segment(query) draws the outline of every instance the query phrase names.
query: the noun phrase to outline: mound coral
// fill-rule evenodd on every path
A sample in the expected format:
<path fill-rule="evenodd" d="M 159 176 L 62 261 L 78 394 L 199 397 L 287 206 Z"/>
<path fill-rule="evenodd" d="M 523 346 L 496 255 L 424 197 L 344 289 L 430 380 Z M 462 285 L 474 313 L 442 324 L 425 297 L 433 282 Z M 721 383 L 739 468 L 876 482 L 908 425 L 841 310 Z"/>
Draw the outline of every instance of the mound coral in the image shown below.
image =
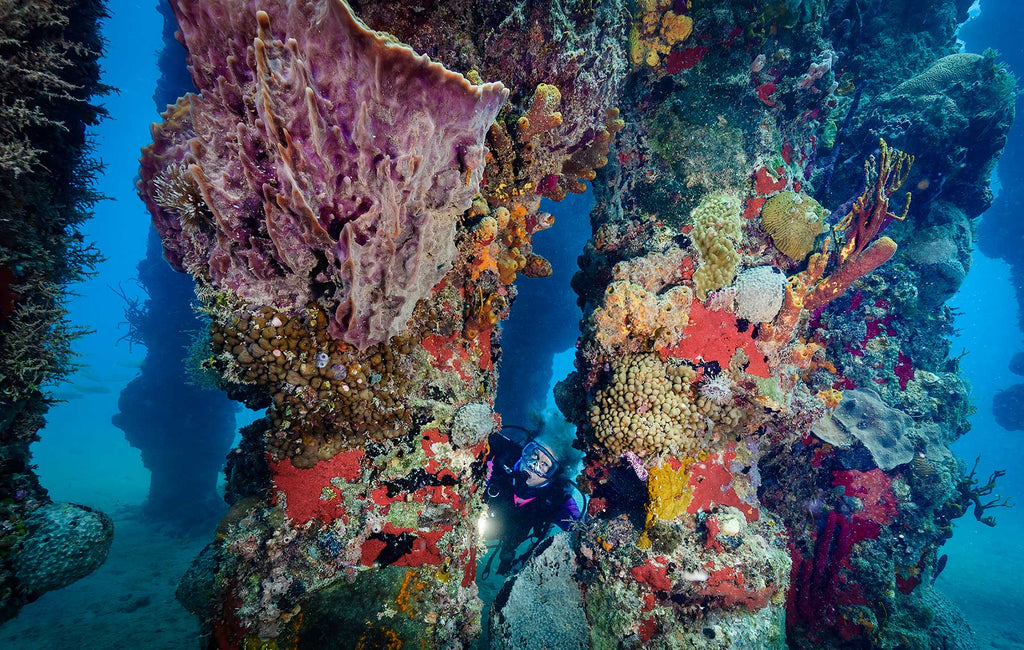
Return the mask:
<path fill-rule="evenodd" d="M 696 394 L 693 385 L 698 373 L 691 367 L 675 360 L 663 361 L 657 354 L 626 356 L 617 363 L 608 385 L 599 391 L 588 411 L 590 423 L 597 441 L 615 455 L 628 451 L 644 456 L 670 453 L 685 456 L 708 446 L 711 431 L 718 423 L 727 428 L 737 426 L 746 416 L 741 409 L 722 406 L 715 400 Z"/>
<path fill-rule="evenodd" d="M 732 282 L 740 259 L 736 249 L 737 244 L 742 236 L 742 205 L 739 199 L 734 196 L 723 194 L 715 194 L 704 199 L 691 213 L 693 225 L 690 237 L 701 254 L 703 261 L 693 276 L 696 287 L 696 295 L 701 300 L 705 300 L 709 291 L 727 286 Z"/>
<path fill-rule="evenodd" d="M 25 520 L 26 534 L 14 552 L 14 572 L 23 589 L 37 596 L 47 591 L 61 588 L 93 572 L 104 562 L 113 540 L 113 521 L 106 515 L 83 506 L 67 503 L 52 503 L 39 508 Z"/>
<path fill-rule="evenodd" d="M 406 327 L 414 306 L 447 272 L 455 253 L 455 222 L 478 192 L 485 164 L 484 138 L 508 92 L 499 84 L 476 84 L 359 23 L 343 1 L 296 3 L 267 2 L 263 11 L 224 2 L 175 4 L 182 37 L 189 50 L 193 81 L 203 94 L 182 99 L 154 129 L 154 143 L 143 152 L 140 189 L 164 243 L 166 257 L 174 265 L 250 301 L 294 312 L 318 300 L 330 310 L 329 329 L 333 336 L 361 348 L 384 341 Z"/>

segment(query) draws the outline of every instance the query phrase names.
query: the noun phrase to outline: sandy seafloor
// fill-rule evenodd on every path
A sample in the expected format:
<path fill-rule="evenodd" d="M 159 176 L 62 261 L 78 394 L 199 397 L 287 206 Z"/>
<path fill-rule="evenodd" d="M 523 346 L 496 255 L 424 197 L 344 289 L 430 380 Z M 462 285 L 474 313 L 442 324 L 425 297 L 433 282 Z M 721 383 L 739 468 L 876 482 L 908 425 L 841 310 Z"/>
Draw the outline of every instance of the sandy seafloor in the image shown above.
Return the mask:
<path fill-rule="evenodd" d="M 0 626 L 0 649 L 199 648 L 198 623 L 174 599 L 174 587 L 194 556 L 212 538 L 213 528 L 184 537 L 143 520 L 139 514 L 149 483 L 138 452 L 127 445 L 121 432 L 110 424 L 120 389 L 132 378 L 145 350 L 114 344 L 123 333 L 120 299 L 110 290 L 120 282 L 128 285 L 144 252 L 147 217 L 132 188 L 139 148 L 148 141 L 148 123 L 155 118 L 151 97 L 160 24 L 150 2 L 112 2 L 112 16 L 104 29 L 109 42 L 104 81 L 122 90 L 103 101 L 113 116 L 95 130 L 107 171 L 98 189 L 115 200 L 100 205 L 87 233 L 110 259 L 99 268 L 99 276 L 74 288 L 81 295 L 72 301 L 71 320 L 97 330 L 75 346 L 85 367 L 68 386 L 54 387 L 57 395 L 69 400 L 53 409 L 41 441 L 33 447 L 39 475 L 54 500 L 73 501 L 103 510 L 115 520 L 115 539 L 106 564 L 90 576 L 62 590 L 49 593 L 23 609 L 19 617 Z M 1000 388 L 1016 382 L 1006 369 L 1008 359 L 1022 347 L 1006 265 L 976 255 L 975 264 L 954 304 L 962 313 L 957 324 L 962 329 L 953 354 L 963 346 L 969 351 L 961 366 L 974 385 L 974 430 L 953 447 L 969 464 L 982 453 L 978 474 L 984 480 L 992 469 L 1007 469 L 999 488 L 1024 504 L 1024 432 L 1008 433 L 993 423 L 991 397 Z M 999 526 L 991 529 L 975 522 L 969 514 L 956 522 L 956 535 L 941 549 L 951 557 L 936 585 L 963 610 L 982 650 L 1024 648 L 1024 505 L 1017 508 L 995 511 Z"/>

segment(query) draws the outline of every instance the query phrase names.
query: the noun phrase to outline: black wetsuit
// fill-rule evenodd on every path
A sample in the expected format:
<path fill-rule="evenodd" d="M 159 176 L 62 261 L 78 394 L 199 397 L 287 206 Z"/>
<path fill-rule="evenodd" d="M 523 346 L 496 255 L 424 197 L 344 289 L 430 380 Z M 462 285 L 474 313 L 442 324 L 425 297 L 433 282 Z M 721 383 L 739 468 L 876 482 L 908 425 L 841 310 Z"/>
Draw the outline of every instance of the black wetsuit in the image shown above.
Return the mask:
<path fill-rule="evenodd" d="M 523 449 L 498 433 L 490 438 L 491 454 L 489 461 L 491 475 L 488 482 L 485 499 L 487 504 L 489 520 L 486 536 L 489 541 L 500 541 L 498 573 L 507 574 L 514 569 L 517 548 L 530 537 L 536 537 L 538 541 L 547 535 L 553 524 L 566 531 L 571 523 L 582 518 L 573 494 L 573 489 L 561 470 L 548 484 L 533 489 L 525 484 L 526 473 L 516 467 Z"/>

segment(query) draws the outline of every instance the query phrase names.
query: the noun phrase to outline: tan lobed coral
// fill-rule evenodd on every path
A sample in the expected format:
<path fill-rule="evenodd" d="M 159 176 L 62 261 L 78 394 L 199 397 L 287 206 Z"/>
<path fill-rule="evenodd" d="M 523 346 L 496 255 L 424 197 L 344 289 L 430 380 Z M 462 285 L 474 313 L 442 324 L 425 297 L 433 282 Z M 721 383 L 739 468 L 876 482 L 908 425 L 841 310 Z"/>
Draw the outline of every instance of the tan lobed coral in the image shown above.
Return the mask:
<path fill-rule="evenodd" d="M 742 204 L 737 197 L 725 194 L 714 194 L 704 199 L 691 213 L 693 228 L 690 234 L 691 239 L 701 254 L 703 261 L 693 276 L 696 287 L 696 296 L 705 301 L 708 291 L 719 289 L 728 285 L 733 281 L 739 260 L 736 247 L 742 236 Z"/>
<path fill-rule="evenodd" d="M 761 227 L 769 235 L 777 249 L 793 260 L 803 260 L 814 248 L 815 240 L 824 230 L 825 217 L 830 213 L 815 200 L 806 194 L 786 191 L 769 198 L 763 207 L 761 217 Z"/>
<path fill-rule="evenodd" d="M 590 316 L 590 322 L 595 331 L 595 339 L 608 352 L 647 351 L 677 342 L 689 321 L 688 314 L 693 297 L 692 290 L 684 285 L 676 286 L 661 294 L 649 290 L 641 285 L 626 281 L 611 282 L 606 290 L 602 303 Z"/>
<path fill-rule="evenodd" d="M 589 421 L 597 441 L 615 455 L 630 451 L 642 456 L 669 453 L 685 456 L 706 449 L 714 436 L 713 430 L 719 425 L 726 431 L 733 430 L 746 418 L 743 409 L 721 404 L 695 392 L 696 371 L 688 365 L 672 360 L 665 361 L 655 354 L 627 356 L 615 364 L 613 375 L 607 386 L 598 392 L 588 411 Z"/>

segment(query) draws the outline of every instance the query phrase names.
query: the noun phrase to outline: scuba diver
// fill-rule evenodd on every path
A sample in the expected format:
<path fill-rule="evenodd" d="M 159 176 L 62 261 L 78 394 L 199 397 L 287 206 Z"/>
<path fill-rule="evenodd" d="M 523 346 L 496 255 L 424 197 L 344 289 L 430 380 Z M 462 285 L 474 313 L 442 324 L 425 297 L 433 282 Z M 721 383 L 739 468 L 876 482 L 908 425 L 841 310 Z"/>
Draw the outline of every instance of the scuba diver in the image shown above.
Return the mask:
<path fill-rule="evenodd" d="M 526 445 L 518 444 L 503 433 L 491 434 L 490 441 L 489 474 L 485 496 L 487 507 L 484 534 L 493 552 L 484 569 L 484 575 L 489 575 L 495 556 L 499 559 L 497 573 L 504 575 L 514 573 L 532 554 L 536 546 L 556 527 L 567 531 L 571 524 L 582 519 L 582 509 L 574 495 L 579 491 L 571 481 L 568 473 L 578 461 L 579 455 L 571 446 L 574 435 L 552 430 L 547 424 L 540 433 L 529 431 Z M 532 541 L 522 556 L 516 557 L 517 550 L 527 539 Z M 522 427 L 506 426 L 503 431 Z"/>

